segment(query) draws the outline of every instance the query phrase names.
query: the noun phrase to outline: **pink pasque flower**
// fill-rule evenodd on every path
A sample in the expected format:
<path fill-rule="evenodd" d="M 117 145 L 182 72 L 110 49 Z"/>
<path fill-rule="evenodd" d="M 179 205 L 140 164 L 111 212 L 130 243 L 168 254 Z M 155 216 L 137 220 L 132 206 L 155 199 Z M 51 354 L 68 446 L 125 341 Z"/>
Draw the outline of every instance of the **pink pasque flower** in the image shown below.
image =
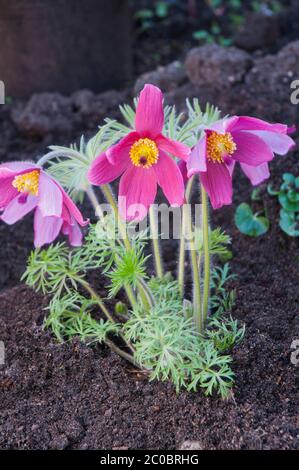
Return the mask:
<path fill-rule="evenodd" d="M 171 205 L 182 205 L 184 201 L 184 184 L 182 176 L 176 163 L 169 154 L 182 159 L 186 160 L 190 152 L 190 148 L 183 144 L 165 137 L 162 133 L 164 123 L 163 96 L 159 88 L 146 84 L 140 95 L 136 111 L 135 130 L 131 132 L 118 143 L 96 158 L 91 167 L 88 174 L 89 181 L 95 185 L 103 185 L 109 183 L 122 175 L 119 188 L 119 208 L 121 216 L 127 220 L 141 220 L 146 216 L 148 208 L 154 201 L 157 190 L 157 184 L 159 184 Z"/>
<path fill-rule="evenodd" d="M 291 148 L 295 146 L 295 142 L 288 135 L 288 126 L 281 124 L 271 124 L 259 119 L 245 116 L 236 116 L 216 122 L 205 130 L 203 136 L 192 151 L 187 163 L 187 173 L 189 178 L 194 174 L 199 173 L 201 181 L 210 198 L 212 206 L 216 209 L 232 203 L 232 175 L 235 163 L 240 162 L 242 169 L 253 185 L 259 184 L 270 176 L 268 164 L 274 157 L 274 153 L 285 155 Z"/>
<path fill-rule="evenodd" d="M 8 162 L 0 165 L 0 220 L 11 225 L 33 210 L 35 210 L 34 219 L 34 233 L 35 231 L 34 243 L 37 248 L 54 241 L 61 231 L 69 237 L 70 244 L 74 246 L 80 246 L 82 243 L 82 235 L 78 225 L 84 226 L 89 222 L 83 220 L 81 213 L 71 199 L 57 182 L 42 170 L 38 165 L 28 162 Z"/>

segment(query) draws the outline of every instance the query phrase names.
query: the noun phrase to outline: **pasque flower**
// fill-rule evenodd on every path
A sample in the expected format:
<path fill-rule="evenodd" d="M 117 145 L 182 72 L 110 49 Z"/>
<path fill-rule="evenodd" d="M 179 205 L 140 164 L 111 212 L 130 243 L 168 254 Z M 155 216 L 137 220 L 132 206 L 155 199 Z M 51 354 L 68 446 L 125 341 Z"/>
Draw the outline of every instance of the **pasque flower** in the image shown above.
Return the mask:
<path fill-rule="evenodd" d="M 82 235 L 78 225 L 85 226 L 89 221 L 84 221 L 80 212 L 76 206 L 60 185 L 36 164 L 28 162 L 8 162 L 0 165 L 0 220 L 10 225 L 15 223 L 28 213 L 34 210 L 34 233 L 35 231 L 34 243 L 37 248 L 54 241 L 61 231 L 69 237 L 70 244 L 74 246 L 79 246 L 82 242 Z"/>
<path fill-rule="evenodd" d="M 243 171 L 250 180 L 253 185 L 257 185 L 269 177 L 268 162 L 274 158 L 274 154 L 285 155 L 295 144 L 288 134 L 289 128 L 282 124 L 271 124 L 259 119 L 245 116 L 236 116 L 216 122 L 205 130 L 204 134 L 192 151 L 187 162 L 187 173 L 189 178 L 194 174 L 199 173 L 201 182 L 209 196 L 214 209 L 232 203 L 232 175 L 235 163 L 239 162 Z"/>
<path fill-rule="evenodd" d="M 190 148 L 179 142 L 171 140 L 162 134 L 164 122 L 163 95 L 159 88 L 148 84 L 143 89 L 140 95 L 136 112 L 135 129 L 126 136 L 117 144 L 96 158 L 91 167 L 88 176 L 91 183 L 97 185 L 103 185 L 109 183 L 122 175 L 119 190 L 119 210 L 123 218 L 127 220 L 140 220 L 144 218 L 150 205 L 154 202 L 157 190 L 157 183 L 161 188 L 171 205 L 182 205 L 184 201 L 184 182 L 178 167 L 170 155 L 186 160 L 190 152 Z"/>

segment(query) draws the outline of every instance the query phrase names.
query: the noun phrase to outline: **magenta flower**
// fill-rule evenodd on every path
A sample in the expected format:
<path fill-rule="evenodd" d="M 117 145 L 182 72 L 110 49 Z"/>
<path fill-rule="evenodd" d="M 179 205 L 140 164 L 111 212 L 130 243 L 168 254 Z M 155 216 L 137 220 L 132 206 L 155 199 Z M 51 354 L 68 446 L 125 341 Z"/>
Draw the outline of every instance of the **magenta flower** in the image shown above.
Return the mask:
<path fill-rule="evenodd" d="M 184 201 L 184 184 L 182 176 L 176 163 L 169 154 L 182 159 L 186 160 L 190 152 L 190 148 L 181 143 L 165 137 L 162 133 L 164 123 L 163 96 L 159 88 L 146 84 L 140 95 L 136 112 L 135 130 L 131 132 L 118 143 L 96 158 L 91 167 L 88 176 L 91 183 L 97 185 L 103 185 L 109 183 L 122 175 L 119 190 L 119 208 L 121 216 L 127 220 L 141 220 L 146 216 L 148 208 L 154 201 L 157 190 L 157 184 L 159 184 L 171 205 L 182 205 Z"/>
<path fill-rule="evenodd" d="M 70 244 L 74 246 L 78 246 L 82 244 L 82 235 L 78 225 L 85 226 L 89 221 L 84 221 L 80 212 L 76 206 L 60 185 L 37 165 L 29 162 L 8 162 L 0 165 L 0 220 L 10 225 L 16 222 L 33 210 L 35 210 L 34 221 L 34 233 L 35 231 L 34 243 L 36 247 L 40 247 L 45 244 L 52 243 L 61 232 L 69 237 Z"/>
<path fill-rule="evenodd" d="M 193 174 L 199 173 L 201 182 L 209 196 L 214 209 L 232 203 L 232 175 L 235 162 L 240 162 L 242 169 L 253 185 L 257 185 L 269 177 L 268 162 L 274 158 L 274 153 L 284 155 L 296 144 L 288 135 L 288 126 L 281 124 L 271 124 L 256 118 L 235 116 L 231 118 L 222 120 L 217 122 L 205 131 L 203 136 L 193 150 L 187 162 L 187 170 L 189 179 Z"/>

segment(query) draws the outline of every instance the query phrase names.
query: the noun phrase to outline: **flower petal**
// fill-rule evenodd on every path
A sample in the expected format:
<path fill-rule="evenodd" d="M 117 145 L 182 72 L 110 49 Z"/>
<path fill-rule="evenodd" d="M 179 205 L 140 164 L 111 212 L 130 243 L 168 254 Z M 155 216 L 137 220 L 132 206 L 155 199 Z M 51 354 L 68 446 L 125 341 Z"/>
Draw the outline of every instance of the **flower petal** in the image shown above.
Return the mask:
<path fill-rule="evenodd" d="M 38 200 L 36 196 L 29 195 L 25 202 L 21 202 L 19 197 L 14 198 L 7 206 L 0 218 L 4 222 L 10 225 L 15 223 L 26 215 L 36 207 Z"/>
<path fill-rule="evenodd" d="M 61 189 L 52 178 L 48 176 L 45 172 L 41 171 L 39 179 L 39 188 L 38 205 L 43 216 L 46 217 L 53 216 L 60 217 L 62 213 L 62 208 L 63 200 L 62 193 Z"/>
<path fill-rule="evenodd" d="M 0 171 L 2 168 L 6 168 L 17 174 L 25 171 L 28 170 L 32 171 L 32 169 L 41 169 L 37 165 L 31 162 L 26 162 L 22 161 L 18 162 L 19 161 L 14 161 L 12 162 L 6 162 L 1 164 L 0 167 Z"/>
<path fill-rule="evenodd" d="M 110 147 L 106 152 L 106 156 L 108 160 L 111 164 L 122 164 L 123 160 L 128 161 L 131 146 L 141 137 L 137 132 L 131 132 L 122 139 L 121 139 L 119 143 Z"/>
<path fill-rule="evenodd" d="M 182 143 L 168 138 L 162 135 L 158 135 L 160 136 L 156 137 L 155 141 L 159 149 L 181 159 L 186 160 L 190 154 L 191 153 L 191 149 L 186 145 Z"/>
<path fill-rule="evenodd" d="M 181 206 L 184 202 L 184 183 L 181 171 L 179 169 L 176 163 L 171 157 L 164 153 L 160 152 L 160 156 L 157 164 L 153 166 L 154 171 L 155 171 L 158 183 L 161 187 L 166 197 L 171 205 L 176 205 Z"/>
<path fill-rule="evenodd" d="M 241 167 L 246 176 L 248 177 L 252 185 L 257 185 L 261 183 L 270 177 L 270 173 L 268 164 L 266 163 L 263 164 L 256 167 L 250 166 L 246 164 L 242 163 L 241 162 Z"/>
<path fill-rule="evenodd" d="M 64 235 L 68 235 L 69 239 L 69 242 L 71 246 L 81 246 L 82 244 L 82 233 L 77 223 L 75 222 L 71 224 L 65 223 L 63 224 L 63 228 L 62 230 Z"/>
<path fill-rule="evenodd" d="M 0 178 L 0 208 L 4 208 L 8 204 L 15 198 L 17 197 L 19 193 L 17 189 L 13 187 L 12 182 L 13 182 L 13 178 L 9 177 L 5 178 Z"/>
<path fill-rule="evenodd" d="M 89 220 L 84 220 L 80 210 L 78 208 L 72 200 L 67 194 L 64 190 L 62 190 L 63 202 L 62 218 L 67 221 L 70 220 L 75 219 L 75 221 L 79 223 L 81 226 L 85 226 L 89 224 Z M 69 214 L 68 218 L 65 213 L 65 208 Z"/>
<path fill-rule="evenodd" d="M 273 124 L 257 118 L 244 116 L 235 116 L 227 120 L 226 129 L 227 132 L 252 131 L 266 131 L 278 133 L 287 134 L 288 127 L 286 125 L 278 123 Z"/>
<path fill-rule="evenodd" d="M 52 243 L 56 239 L 59 234 L 62 227 L 63 222 L 61 218 L 53 216 L 49 216 L 44 217 L 41 211 L 38 206 L 35 211 L 34 222 L 34 234 L 35 232 L 34 243 L 35 247 L 42 247 L 43 245 Z"/>
<path fill-rule="evenodd" d="M 141 221 L 146 215 L 149 207 L 154 202 L 157 190 L 157 179 L 153 168 L 147 169 L 136 167 L 132 165 L 125 172 L 121 177 L 119 191 L 119 207 L 120 215 L 126 220 L 130 220 Z"/>
<path fill-rule="evenodd" d="M 290 150 L 296 146 L 295 142 L 292 138 L 285 134 L 280 134 L 275 132 L 263 131 L 251 131 L 251 134 L 257 135 L 260 138 L 268 145 L 273 152 L 279 155 L 286 155 Z"/>
<path fill-rule="evenodd" d="M 224 205 L 228 205 L 232 203 L 232 179 L 229 171 L 225 164 L 218 163 L 214 163 L 207 161 L 207 171 L 200 173 L 200 179 L 210 198 L 211 203 L 213 208 L 216 209 L 221 207 Z"/>
<path fill-rule="evenodd" d="M 187 165 L 185 161 L 181 160 L 177 164 L 182 176 L 184 183 L 185 184 L 186 183 L 188 179 L 187 172 Z"/>
<path fill-rule="evenodd" d="M 0 165 L 0 208 L 4 208 L 13 199 L 19 194 L 18 189 L 14 188 L 12 184 L 15 177 L 26 173 L 32 171 L 32 168 L 40 169 L 36 165 L 26 162 L 9 162 Z"/>
<path fill-rule="evenodd" d="M 88 172 L 88 178 L 91 183 L 95 185 L 101 185 L 109 183 L 113 181 L 119 177 L 123 173 L 127 167 L 129 163 L 129 158 L 127 153 L 127 157 L 120 161 L 120 163 L 112 164 L 109 161 L 106 154 L 104 152 L 94 160 Z"/>
<path fill-rule="evenodd" d="M 237 149 L 232 156 L 232 158 L 243 163 L 253 166 L 258 166 L 265 162 L 270 161 L 274 158 L 274 154 L 268 145 L 259 137 L 250 132 L 238 132 L 232 134 L 233 139 L 237 147 Z"/>
<path fill-rule="evenodd" d="M 204 135 L 199 141 L 193 149 L 188 159 L 187 164 L 188 177 L 190 178 L 193 175 L 200 172 L 205 172 L 207 169 L 206 157 L 207 153 L 207 136 L 205 132 Z"/>
<path fill-rule="evenodd" d="M 146 136 L 154 138 L 161 133 L 163 128 L 164 122 L 163 99 L 163 95 L 160 89 L 155 86 L 150 84 L 146 84 L 140 94 L 136 111 L 135 126 L 136 130 L 142 137 Z"/>

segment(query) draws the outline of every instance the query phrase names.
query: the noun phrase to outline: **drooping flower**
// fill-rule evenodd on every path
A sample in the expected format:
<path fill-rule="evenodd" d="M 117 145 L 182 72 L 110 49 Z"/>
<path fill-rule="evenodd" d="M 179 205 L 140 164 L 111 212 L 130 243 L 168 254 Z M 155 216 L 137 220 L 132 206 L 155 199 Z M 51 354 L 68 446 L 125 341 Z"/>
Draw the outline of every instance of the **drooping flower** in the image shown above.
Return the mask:
<path fill-rule="evenodd" d="M 127 220 L 142 220 L 146 215 L 148 209 L 154 201 L 157 190 L 157 183 L 161 188 L 171 205 L 182 205 L 184 201 L 184 184 L 182 176 L 176 163 L 170 155 L 186 160 L 190 152 L 190 148 L 181 143 L 168 138 L 162 134 L 164 122 L 163 95 L 159 88 L 146 84 L 140 95 L 136 111 L 135 130 L 131 132 L 118 143 L 96 158 L 91 167 L 87 177 L 93 185 L 103 185 L 111 182 L 121 176 L 119 191 L 119 208 L 121 216 Z"/>
<path fill-rule="evenodd" d="M 187 163 L 188 178 L 199 172 L 201 182 L 209 196 L 214 209 L 232 203 L 232 175 L 235 163 L 239 162 L 243 171 L 250 180 L 253 185 L 259 184 L 270 176 L 268 162 L 274 158 L 274 154 L 285 155 L 295 144 L 288 134 L 288 126 L 281 124 L 271 124 L 256 118 L 241 116 L 236 116 L 217 122 L 205 130 L 203 136 L 192 151 Z"/>
<path fill-rule="evenodd" d="M 74 246 L 79 246 L 82 242 L 82 234 L 78 224 L 82 226 L 86 225 L 89 221 L 84 221 L 80 211 L 59 184 L 40 167 L 34 163 L 26 162 L 8 162 L 0 165 L 0 220 L 10 225 L 12 225 L 30 212 L 34 210 L 34 243 L 36 247 L 40 247 L 45 244 L 52 243 L 61 232 L 69 237 L 70 244 Z"/>

